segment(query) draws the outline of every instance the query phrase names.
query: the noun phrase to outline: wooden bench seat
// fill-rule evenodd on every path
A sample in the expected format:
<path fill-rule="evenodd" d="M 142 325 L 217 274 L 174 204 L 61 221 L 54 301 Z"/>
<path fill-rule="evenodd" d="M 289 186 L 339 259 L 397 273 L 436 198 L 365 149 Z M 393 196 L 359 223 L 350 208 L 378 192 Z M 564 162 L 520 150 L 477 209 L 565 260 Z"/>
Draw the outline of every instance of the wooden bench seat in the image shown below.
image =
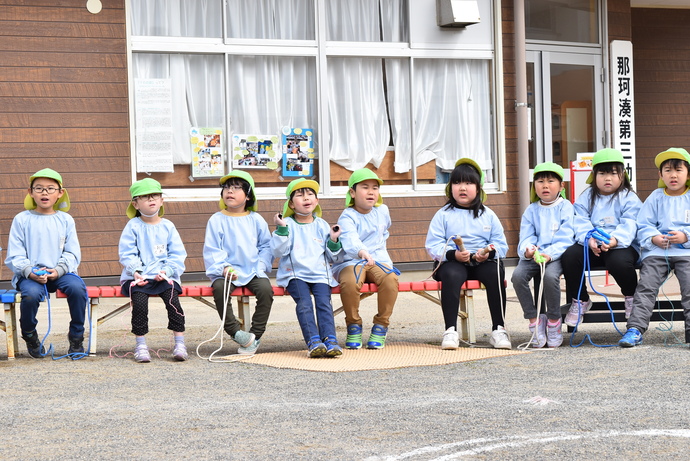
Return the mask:
<path fill-rule="evenodd" d="M 129 300 L 110 312 L 102 312 L 101 299 L 126 298 L 121 292 L 121 286 L 87 286 L 90 310 L 88 314 L 89 324 L 85 326 L 90 335 L 88 343 L 90 347 L 89 354 L 94 356 L 97 349 L 98 331 L 100 325 L 129 309 Z M 471 343 L 476 342 L 474 307 L 474 289 L 485 289 L 482 284 L 475 280 L 468 280 L 461 289 L 459 317 L 460 317 L 459 328 L 462 339 Z M 5 314 L 4 321 L 0 321 L 0 328 L 6 332 L 8 359 L 14 359 L 18 346 L 16 310 L 22 296 L 14 290 L 0 290 L 0 299 L 3 303 Z M 434 281 L 422 281 L 418 282 L 399 282 L 399 292 L 411 292 L 440 305 L 440 301 L 436 293 L 441 289 L 441 283 Z M 247 287 L 236 287 L 230 295 L 236 299 L 237 317 L 245 328 L 251 323 L 250 299 L 254 295 Z M 211 286 L 183 286 L 180 298 L 192 298 L 216 310 L 212 299 L 213 291 Z M 373 283 L 364 283 L 360 291 L 362 299 L 368 297 L 376 293 L 378 287 Z M 284 288 L 273 286 L 274 296 L 290 295 Z M 340 293 L 339 287 L 333 287 L 332 294 L 336 295 Z M 65 298 L 64 294 L 57 290 L 56 294 L 58 298 Z M 334 309 L 334 315 L 341 313 L 343 308 Z"/>

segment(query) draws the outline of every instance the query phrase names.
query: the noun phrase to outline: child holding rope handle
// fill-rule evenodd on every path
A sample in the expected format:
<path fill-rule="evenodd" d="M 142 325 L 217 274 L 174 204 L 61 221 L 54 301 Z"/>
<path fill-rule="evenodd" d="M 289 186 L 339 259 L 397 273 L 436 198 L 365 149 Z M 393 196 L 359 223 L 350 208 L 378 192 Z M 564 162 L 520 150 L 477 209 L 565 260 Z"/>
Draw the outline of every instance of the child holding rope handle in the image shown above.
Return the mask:
<path fill-rule="evenodd" d="M 342 246 L 339 240 L 340 232 L 339 226 L 330 227 L 321 217 L 322 211 L 318 201 L 319 185 L 316 181 L 300 178 L 289 183 L 286 192 L 287 200 L 284 205 L 282 213 L 274 215 L 274 223 L 278 226 L 271 240 L 271 248 L 274 256 L 280 259 L 276 280 L 279 286 L 286 287 L 296 304 L 296 313 L 307 348 L 309 357 L 336 357 L 342 355 L 342 350 L 338 343 L 331 300 L 331 287 L 338 285 L 331 275 L 331 263 L 342 259 Z"/>
<path fill-rule="evenodd" d="M 225 319 L 224 329 L 239 345 L 238 354 L 254 355 L 260 344 L 260 340 L 265 331 L 273 301 L 273 289 L 267 274 L 271 271 L 273 258 L 270 247 L 271 234 L 266 222 L 257 212 L 257 202 L 253 178 L 246 171 L 235 170 L 220 179 L 221 190 L 220 211 L 211 216 L 207 224 L 203 252 L 206 274 L 212 282 L 214 301 L 220 317 Z M 239 286 L 247 286 L 256 297 L 256 308 L 253 315 L 249 332 L 242 330 L 240 322 L 233 314 L 229 296 L 224 296 Z"/>
<path fill-rule="evenodd" d="M 48 292 L 59 290 L 66 294 L 71 318 L 68 336 L 70 358 L 76 359 L 84 356 L 84 323 L 88 295 L 84 282 L 76 273 L 81 257 L 80 246 L 73 218 L 67 213 L 70 208 L 70 199 L 59 172 L 46 168 L 37 172 L 29 178 L 29 189 L 24 201 L 25 210 L 14 217 L 9 234 L 5 264 L 13 273 L 12 285 L 21 292 L 20 317 L 21 336 L 25 340 L 30 357 L 39 358 L 47 355 L 36 330 L 38 323 L 36 317 L 40 302 L 45 299 Z"/>
<path fill-rule="evenodd" d="M 148 332 L 148 307 L 149 295 L 157 295 L 163 300 L 168 314 L 168 329 L 174 332 L 173 360 L 184 361 L 189 357 L 184 342 L 185 318 L 178 296 L 182 293 L 180 278 L 185 269 L 185 261 L 187 254 L 179 234 L 171 220 L 163 218 L 164 212 L 162 190 L 159 182 L 151 178 L 146 178 L 133 183 L 130 189 L 131 200 L 126 211 L 129 220 L 121 235 L 118 246 L 120 263 L 123 267 L 120 280 L 122 294 L 130 297 L 132 309 L 132 332 L 136 337 L 134 360 L 140 363 L 148 363 L 151 359 L 145 336 Z"/>
<path fill-rule="evenodd" d="M 334 265 L 332 269 L 335 279 L 339 281 L 341 300 L 343 304 L 347 329 L 346 348 L 357 349 L 362 348 L 362 319 L 359 314 L 360 290 L 364 282 L 374 282 L 377 286 L 378 313 L 374 316 L 372 329 L 367 344 L 367 348 L 378 349 L 384 348 L 389 326 L 389 322 L 398 294 L 398 271 L 394 267 L 386 248 L 391 222 L 388 207 L 382 203 L 383 199 L 379 192 L 379 188 L 383 181 L 371 170 L 364 168 L 353 172 L 348 181 L 349 189 L 346 197 L 345 208 L 338 221 L 338 225 L 341 230 L 340 238 L 345 255 L 343 262 Z"/>
<path fill-rule="evenodd" d="M 535 165 L 531 190 L 531 203 L 522 215 L 518 248 L 519 262 L 513 273 L 511 280 L 524 313 L 524 318 L 529 320 L 529 327 L 532 337 L 530 345 L 535 348 L 560 346 L 563 342 L 561 319 L 561 299 L 560 278 L 562 271 L 560 258 L 564 251 L 574 243 L 573 217 L 574 213 L 572 204 L 564 197 L 564 171 L 561 166 L 551 162 Z M 536 301 L 529 285 L 531 279 L 540 280 L 540 293 Z M 545 299 L 547 312 L 540 314 L 541 304 L 541 299 Z"/>
<path fill-rule="evenodd" d="M 462 157 L 456 163 L 446 188 L 447 203 L 434 216 L 429 226 L 425 245 L 428 254 L 435 260 L 434 279 L 442 282 L 441 303 L 446 328 L 441 345 L 442 349 L 452 350 L 459 347 L 457 324 L 461 286 L 469 279 L 477 279 L 485 285 L 493 325 L 489 343 L 495 348 L 511 350 L 512 346 L 509 336 L 504 327 L 504 317 L 506 302 L 506 294 L 504 282 L 505 274 L 502 260 L 506 255 L 508 248 L 503 228 L 496 214 L 482 203 L 486 200 L 486 194 L 482 188 L 485 176 L 479 165 L 472 159 Z"/>
<path fill-rule="evenodd" d="M 627 330 L 618 344 L 622 347 L 633 347 L 642 343 L 642 336 L 649 326 L 659 289 L 672 269 L 679 283 L 682 296 L 681 303 L 685 316 L 685 342 L 690 344 L 690 196 L 688 192 L 690 184 L 690 156 L 686 150 L 681 148 L 671 148 L 655 156 L 655 164 L 659 170 L 658 188 L 652 192 L 643 204 L 638 216 L 638 237 L 642 252 L 642 266 L 640 272 L 640 280 L 634 295 L 632 314 L 627 323 Z"/>
<path fill-rule="evenodd" d="M 571 304 L 565 319 L 566 324 L 573 327 L 578 326 L 582 315 L 588 311 L 592 304 L 587 291 L 587 277 L 582 275 L 586 272 L 584 250 L 586 245 L 589 261 L 593 261 L 595 266 L 605 266 L 619 286 L 625 298 L 625 310 L 626 318 L 630 316 L 633 304 L 633 297 L 637 284 L 637 276 L 635 265 L 639 257 L 639 245 L 636 238 L 637 228 L 637 218 L 642 202 L 632 188 L 626 172 L 622 152 L 607 147 L 595 153 L 592 162 L 593 169 L 586 182 L 592 185 L 580 195 L 574 204 L 575 212 L 574 222 L 576 243 L 567 249 L 562 256 L 563 271 L 566 284 L 566 295 Z"/>

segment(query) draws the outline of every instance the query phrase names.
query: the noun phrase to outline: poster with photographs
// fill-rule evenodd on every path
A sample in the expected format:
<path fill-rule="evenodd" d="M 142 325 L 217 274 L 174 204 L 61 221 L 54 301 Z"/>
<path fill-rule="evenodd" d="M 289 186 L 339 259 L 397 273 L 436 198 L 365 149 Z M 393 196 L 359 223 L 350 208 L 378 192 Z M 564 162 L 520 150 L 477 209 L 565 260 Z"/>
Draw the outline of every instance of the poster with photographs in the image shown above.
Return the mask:
<path fill-rule="evenodd" d="M 222 129 L 218 128 L 206 128 L 192 127 L 190 131 L 190 137 L 192 149 L 192 178 L 217 177 L 223 177 L 225 170 L 225 164 L 223 155 L 222 136 Z"/>
<path fill-rule="evenodd" d="M 278 137 L 274 135 L 235 134 L 232 138 L 233 151 L 232 158 L 232 167 L 244 169 L 251 168 L 262 168 L 274 170 L 278 168 L 278 155 L 276 151 L 278 147 Z"/>
<path fill-rule="evenodd" d="M 282 174 L 285 177 L 300 176 L 313 176 L 314 155 L 313 138 L 313 130 L 306 128 L 293 128 L 285 127 L 282 131 L 282 143 L 283 153 Z"/>

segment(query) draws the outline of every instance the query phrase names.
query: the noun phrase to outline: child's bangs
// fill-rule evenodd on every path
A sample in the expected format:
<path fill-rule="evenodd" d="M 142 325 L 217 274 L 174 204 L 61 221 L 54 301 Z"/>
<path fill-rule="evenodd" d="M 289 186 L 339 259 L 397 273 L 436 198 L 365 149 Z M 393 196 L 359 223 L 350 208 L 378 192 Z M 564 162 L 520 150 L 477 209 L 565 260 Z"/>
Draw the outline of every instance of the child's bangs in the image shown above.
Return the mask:
<path fill-rule="evenodd" d="M 299 188 L 301 189 L 293 190 L 291 193 L 290 198 L 292 199 L 297 193 L 301 193 L 301 195 L 308 195 L 306 194 L 310 192 L 315 196 L 317 196 L 317 194 L 313 189 L 309 188 Z"/>
<path fill-rule="evenodd" d="M 609 162 L 607 163 L 602 163 L 595 165 L 593 169 L 595 174 L 599 172 L 611 174 L 616 174 L 620 176 L 624 174 L 625 169 L 623 164 L 618 162 Z"/>
<path fill-rule="evenodd" d="M 563 180 L 557 173 L 550 171 L 543 171 L 536 174 L 533 179 L 535 181 L 543 179 L 547 180 L 552 178 L 557 180 L 559 181 L 563 181 Z"/>
<path fill-rule="evenodd" d="M 452 171 L 449 182 L 452 184 L 465 183 L 472 183 L 478 186 L 480 185 L 481 178 L 479 174 L 475 168 L 470 165 L 466 164 L 461 164 Z"/>
<path fill-rule="evenodd" d="M 665 161 L 661 164 L 660 169 L 661 171 L 664 167 L 668 167 L 675 170 L 682 166 L 686 166 L 686 169 L 690 170 L 690 164 L 684 160 L 677 158 L 672 158 Z"/>

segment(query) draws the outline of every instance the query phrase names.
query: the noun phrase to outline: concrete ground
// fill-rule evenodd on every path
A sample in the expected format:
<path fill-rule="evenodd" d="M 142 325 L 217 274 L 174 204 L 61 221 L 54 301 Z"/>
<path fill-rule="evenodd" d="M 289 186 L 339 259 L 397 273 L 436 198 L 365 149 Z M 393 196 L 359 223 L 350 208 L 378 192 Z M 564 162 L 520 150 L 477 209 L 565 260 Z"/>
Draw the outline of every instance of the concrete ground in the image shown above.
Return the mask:
<path fill-rule="evenodd" d="M 685 456 L 690 437 L 690 405 L 685 397 L 690 353 L 686 345 L 677 343 L 674 334 L 682 339 L 683 325 L 655 325 L 645 336 L 644 345 L 633 348 L 596 347 L 587 341 L 580 347 L 570 347 L 570 334 L 562 347 L 523 355 L 438 366 L 339 373 L 325 373 L 272 368 L 246 363 L 211 363 L 196 356 L 195 346 L 216 334 L 220 320 L 213 310 L 195 301 L 182 299 L 187 322 L 186 338 L 191 357 L 186 363 L 173 362 L 165 350 L 149 364 L 135 364 L 131 357 L 109 357 L 110 349 L 122 356 L 134 346 L 127 313 L 100 326 L 98 356 L 76 361 L 29 358 L 22 340 L 17 360 L 7 362 L 3 339 L 0 349 L 0 372 L 3 388 L 0 459 L 274 459 L 367 459 L 371 460 L 434 459 L 680 459 Z M 439 344 L 444 330 L 440 307 L 411 293 L 400 293 L 388 340 Z M 304 349 L 290 297 L 277 297 L 260 352 Z M 171 340 L 162 303 L 152 300 L 148 344 L 152 349 L 169 348 Z M 506 325 L 515 346 L 529 340 L 529 333 L 513 291 L 509 287 Z M 576 345 L 587 335 L 599 346 L 615 345 L 620 336 L 610 324 L 584 324 L 573 340 Z M 63 300 L 54 301 L 51 340 L 58 354 L 66 352 L 67 310 Z M 478 344 L 486 346 L 491 325 L 483 293 L 476 297 Z M 369 322 L 375 311 L 375 296 L 362 302 L 363 317 Z M 46 305 L 41 306 L 39 333 L 47 332 Z M 402 280 L 423 280 L 429 273 L 403 273 Z M 343 315 L 336 317 L 339 338 L 345 338 Z M 224 353 L 233 353 L 235 348 L 226 336 Z M 219 346 L 217 342 L 202 347 L 204 355 Z M 617 287 L 599 287 L 614 294 Z M 665 291 L 673 296 L 672 281 Z"/>

